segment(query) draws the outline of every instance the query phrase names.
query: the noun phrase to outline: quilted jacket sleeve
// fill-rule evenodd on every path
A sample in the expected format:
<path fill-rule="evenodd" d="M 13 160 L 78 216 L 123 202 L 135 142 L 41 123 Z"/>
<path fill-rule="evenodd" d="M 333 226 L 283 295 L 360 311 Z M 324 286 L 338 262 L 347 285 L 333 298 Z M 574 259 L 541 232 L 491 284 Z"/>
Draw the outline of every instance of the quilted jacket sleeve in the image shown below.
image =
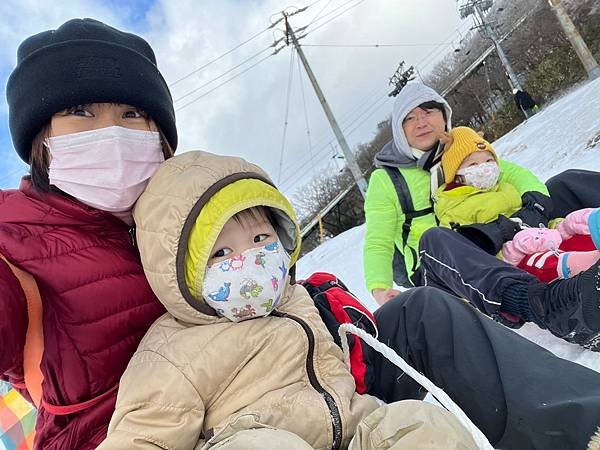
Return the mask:
<path fill-rule="evenodd" d="M 550 217 L 553 209 L 553 205 L 546 186 L 530 171 L 516 164 L 504 160 L 499 163 L 502 169 L 502 180 L 512 184 L 519 192 L 522 199 L 522 208 L 510 217 L 519 219 L 526 224 L 530 226 L 537 227 L 541 224 L 547 226 Z"/>
<path fill-rule="evenodd" d="M 544 183 L 541 182 L 538 177 L 529 170 L 517 164 L 502 159 L 499 164 L 502 172 L 501 182 L 502 181 L 512 184 L 519 192 L 521 196 L 528 192 L 538 192 L 546 196 L 549 196 L 548 190 Z"/>
<path fill-rule="evenodd" d="M 366 233 L 363 251 L 364 271 L 366 283 L 369 292 L 377 287 L 386 289 L 392 287 L 393 279 L 392 263 L 394 251 L 394 243 L 398 230 L 399 219 L 404 221 L 404 215 L 400 210 L 398 198 L 393 186 L 384 170 L 378 169 L 373 172 L 370 179 L 365 203 Z"/>
<path fill-rule="evenodd" d="M 27 303 L 19 282 L 3 259 L 0 259 L 0 379 L 18 382 L 23 382 L 23 352 L 28 322 L 27 309 Z"/>
<path fill-rule="evenodd" d="M 97 448 L 101 450 L 111 450 L 122 449 L 134 450 L 162 448 L 167 449 L 194 449 L 200 439 L 204 417 L 204 405 L 197 391 L 181 370 L 161 355 L 151 351 L 142 351 L 135 354 L 121 379 L 115 411 L 110 422 L 107 439 Z"/>

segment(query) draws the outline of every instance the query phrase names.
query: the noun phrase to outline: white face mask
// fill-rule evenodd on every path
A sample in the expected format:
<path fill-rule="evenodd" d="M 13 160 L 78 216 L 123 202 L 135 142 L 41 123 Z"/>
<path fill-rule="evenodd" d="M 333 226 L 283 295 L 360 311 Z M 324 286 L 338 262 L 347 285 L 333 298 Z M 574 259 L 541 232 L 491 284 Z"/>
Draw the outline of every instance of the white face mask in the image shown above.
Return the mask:
<path fill-rule="evenodd" d="M 149 178 L 153 175 L 164 158 L 158 132 L 134 130 L 117 126 L 47 138 L 45 143 L 52 157 L 49 169 L 49 179 L 50 183 L 85 204 L 107 212 L 118 213 L 130 211 L 147 184 Z"/>
<path fill-rule="evenodd" d="M 493 188 L 497 183 L 500 172 L 498 164 L 495 162 L 488 162 L 477 165 L 467 167 L 458 171 L 457 170 L 457 175 L 461 175 L 464 179 L 464 184 L 483 190 Z"/>
<path fill-rule="evenodd" d="M 206 268 L 202 294 L 207 304 L 214 309 L 218 315 L 223 316 L 234 322 L 239 322 L 245 320 L 268 315 L 279 303 L 286 284 L 290 261 L 290 257 L 284 249 L 280 242 L 277 241 L 262 247 L 249 249 L 239 255 L 214 264 Z"/>

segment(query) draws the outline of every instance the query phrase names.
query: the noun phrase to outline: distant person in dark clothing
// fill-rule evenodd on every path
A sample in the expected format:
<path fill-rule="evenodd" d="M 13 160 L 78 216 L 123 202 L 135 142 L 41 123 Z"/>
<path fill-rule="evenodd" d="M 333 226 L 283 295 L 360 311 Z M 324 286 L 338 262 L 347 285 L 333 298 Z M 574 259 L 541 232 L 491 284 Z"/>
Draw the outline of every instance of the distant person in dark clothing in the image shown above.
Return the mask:
<path fill-rule="evenodd" d="M 539 107 L 528 92 L 524 90 L 519 90 L 515 88 L 513 90 L 514 98 L 517 108 L 521 110 L 525 115 L 527 119 L 532 116 L 538 111 Z"/>

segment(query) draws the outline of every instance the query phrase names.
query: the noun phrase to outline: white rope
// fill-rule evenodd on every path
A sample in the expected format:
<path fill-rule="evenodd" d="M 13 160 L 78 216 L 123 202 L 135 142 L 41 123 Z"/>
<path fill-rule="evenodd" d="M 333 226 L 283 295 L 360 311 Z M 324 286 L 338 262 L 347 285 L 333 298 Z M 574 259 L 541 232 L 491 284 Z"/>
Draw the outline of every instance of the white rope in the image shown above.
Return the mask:
<path fill-rule="evenodd" d="M 416 381 L 435 397 L 447 410 L 455 415 L 462 424 L 472 435 L 478 447 L 482 450 L 494 450 L 484 434 L 476 427 L 462 410 L 443 390 L 438 387 L 426 377 L 407 364 L 394 350 L 374 338 L 369 334 L 363 330 L 351 324 L 341 324 L 338 331 L 341 339 L 342 347 L 347 364 L 350 368 L 350 356 L 347 336 L 347 332 L 353 334 L 359 337 L 367 344 L 374 349 Z"/>

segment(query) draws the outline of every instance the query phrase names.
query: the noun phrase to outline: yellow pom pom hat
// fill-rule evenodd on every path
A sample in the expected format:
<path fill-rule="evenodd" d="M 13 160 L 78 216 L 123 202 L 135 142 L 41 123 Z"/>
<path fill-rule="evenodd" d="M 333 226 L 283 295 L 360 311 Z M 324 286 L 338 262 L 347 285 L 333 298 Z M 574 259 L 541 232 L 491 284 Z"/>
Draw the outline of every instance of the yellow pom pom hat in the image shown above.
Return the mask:
<path fill-rule="evenodd" d="M 449 183 L 453 181 L 460 166 L 469 155 L 480 151 L 487 151 L 491 153 L 497 161 L 498 159 L 495 151 L 491 144 L 474 130 L 468 127 L 457 127 L 445 134 L 439 139 L 444 145 L 444 150 L 441 161 L 442 166 L 444 173 L 445 183 Z"/>

